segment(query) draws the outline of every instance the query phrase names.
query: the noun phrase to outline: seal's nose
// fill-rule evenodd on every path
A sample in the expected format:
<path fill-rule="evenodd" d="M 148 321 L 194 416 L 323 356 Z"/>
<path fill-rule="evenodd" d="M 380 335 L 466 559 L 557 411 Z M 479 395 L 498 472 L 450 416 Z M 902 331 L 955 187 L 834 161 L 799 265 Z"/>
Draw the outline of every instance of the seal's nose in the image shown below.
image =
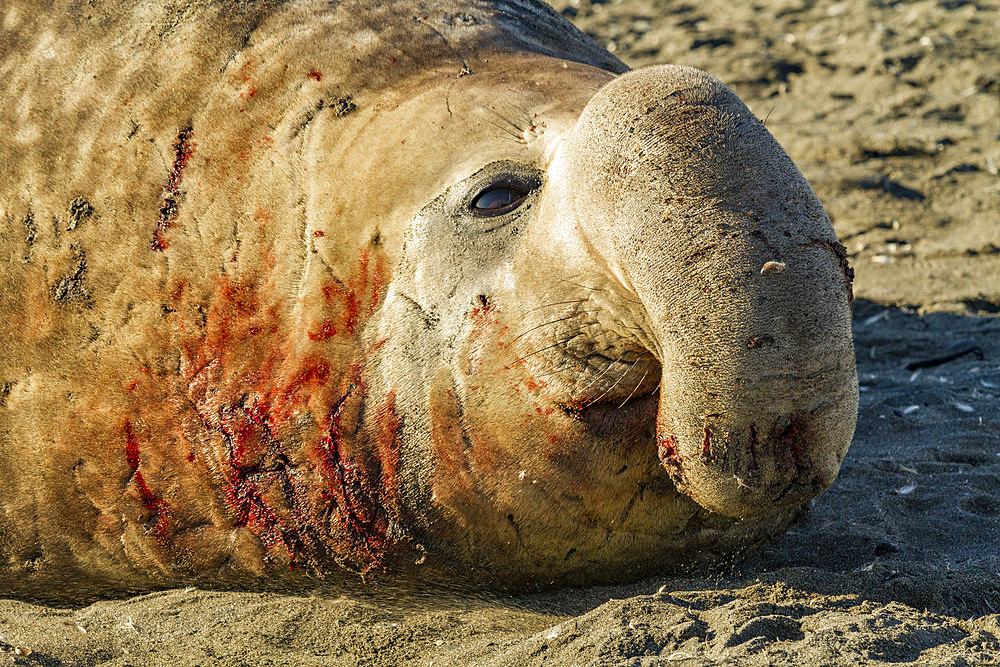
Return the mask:
<path fill-rule="evenodd" d="M 660 460 L 679 489 L 707 508 L 725 515 L 741 518 L 767 514 L 781 508 L 799 505 L 825 490 L 835 479 L 846 448 L 840 433 L 828 427 L 828 418 L 844 418 L 823 407 L 814 412 L 803 410 L 796 413 L 776 416 L 765 411 L 756 411 L 747 419 L 727 419 L 717 414 L 706 420 L 700 431 L 678 435 L 665 425 L 658 437 Z M 681 446 L 682 439 L 688 440 L 688 446 Z"/>
<path fill-rule="evenodd" d="M 651 349 L 663 366 L 657 426 L 660 459 L 678 487 L 707 509 L 735 517 L 751 517 L 805 501 L 832 483 L 850 442 L 856 421 L 857 387 L 850 314 L 850 268 L 828 218 L 803 176 L 763 125 L 736 96 L 717 80 L 689 68 L 662 66 L 628 72 L 603 86 L 588 103 L 562 153 L 562 167 L 574 174 L 575 196 L 564 196 L 578 231 L 600 255 L 609 271 L 639 298 Z"/>

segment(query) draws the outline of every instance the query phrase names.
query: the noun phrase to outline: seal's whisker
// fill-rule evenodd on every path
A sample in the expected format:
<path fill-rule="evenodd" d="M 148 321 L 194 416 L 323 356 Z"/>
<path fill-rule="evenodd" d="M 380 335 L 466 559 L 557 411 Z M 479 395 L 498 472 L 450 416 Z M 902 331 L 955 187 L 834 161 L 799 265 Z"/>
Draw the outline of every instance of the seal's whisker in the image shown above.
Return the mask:
<path fill-rule="evenodd" d="M 584 370 L 589 367 L 585 361 L 576 358 L 572 358 L 569 360 L 564 360 L 559 367 L 544 373 L 536 374 L 534 375 L 535 379 L 549 376 L 557 373 L 561 373 L 570 370 L 575 370 L 569 367 L 574 363 L 580 366 L 579 370 Z M 571 338 L 562 342 L 568 342 Z"/>
<path fill-rule="evenodd" d="M 644 381 L 648 374 L 648 369 L 644 372 L 642 377 L 628 396 L 618 407 L 620 409 L 634 396 L 637 391 Z"/>
<path fill-rule="evenodd" d="M 594 291 L 608 291 L 604 288 L 592 287 L 580 284 L 567 279 L 561 279 L 561 281 L 587 290 Z"/>
<path fill-rule="evenodd" d="M 612 292 L 618 299 L 639 305 L 642 305 L 641 300 L 629 298 L 621 294 L 617 291 L 613 291 L 606 288 L 594 287 L 589 286 L 577 283 L 567 279 L 561 279 L 561 281 L 590 291 L 605 291 Z"/>
<path fill-rule="evenodd" d="M 517 359 L 515 363 L 523 361 L 532 356 L 539 353 L 557 346 L 560 345 L 560 342 L 557 342 L 550 345 L 542 348 L 526 355 Z"/>
<path fill-rule="evenodd" d="M 559 305 L 565 305 L 578 303 L 582 303 L 590 300 L 590 297 L 586 297 L 581 299 L 557 302 L 554 302 L 535 307 L 524 312 L 525 316 L 529 313 L 534 312 L 541 309 Z"/>
<path fill-rule="evenodd" d="M 514 363 L 523 361 L 529 357 L 557 346 L 565 344 L 577 336 L 579 332 L 588 327 L 591 323 L 588 323 L 570 332 L 577 334 L 556 342 L 551 345 L 542 348 L 517 359 Z"/>
<path fill-rule="evenodd" d="M 502 132 L 508 135 L 513 140 L 517 143 L 525 143 L 523 136 L 520 135 L 506 127 L 500 124 L 494 122 L 486 118 L 487 123 L 497 128 Z"/>
<path fill-rule="evenodd" d="M 502 114 L 492 107 L 489 107 L 485 109 L 490 112 L 498 118 L 511 126 L 517 133 L 518 137 L 523 137 L 525 130 L 525 128 L 519 125 L 509 118 Z"/>
<path fill-rule="evenodd" d="M 613 365 L 621 361 L 624 358 L 625 354 L 624 352 L 616 361 L 610 364 L 599 374 L 588 383 L 581 391 L 581 395 L 595 383 L 605 376 Z"/>
<path fill-rule="evenodd" d="M 617 381 L 615 383 L 599 396 L 588 403 L 588 406 L 596 403 L 618 386 L 623 379 L 627 376 L 640 360 L 641 359 L 636 359 L 628 369 L 624 371 Z"/>
<path fill-rule="evenodd" d="M 538 329 L 576 317 L 581 314 L 595 313 L 599 311 L 577 311 L 565 317 L 560 318 L 543 323 L 530 328 L 512 339 L 511 343 L 516 342 L 526 335 Z M 583 325 L 585 327 L 590 325 L 592 323 L 589 322 Z"/>
<path fill-rule="evenodd" d="M 527 109 L 518 104 L 512 104 L 513 108 L 520 112 L 525 123 L 527 128 L 534 128 L 535 125 L 534 118 L 537 114 L 533 116 L 531 112 Z"/>
<path fill-rule="evenodd" d="M 561 367 L 555 369 L 544 373 L 539 374 L 535 374 L 533 377 L 537 380 L 537 379 L 547 377 L 555 374 L 560 373 L 566 372 L 573 369 L 567 367 L 570 365 L 568 363 L 564 363 Z"/>

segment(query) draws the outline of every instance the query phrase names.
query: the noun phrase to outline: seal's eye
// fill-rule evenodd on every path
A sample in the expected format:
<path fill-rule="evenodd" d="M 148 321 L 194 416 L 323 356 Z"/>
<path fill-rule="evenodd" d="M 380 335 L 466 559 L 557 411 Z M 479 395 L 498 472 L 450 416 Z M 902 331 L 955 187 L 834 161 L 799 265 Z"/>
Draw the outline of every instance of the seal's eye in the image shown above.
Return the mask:
<path fill-rule="evenodd" d="M 513 210 L 524 202 L 529 190 L 520 186 L 506 185 L 499 185 L 488 188 L 475 197 L 471 204 L 472 211 L 478 216 L 493 216 L 503 214 Z"/>

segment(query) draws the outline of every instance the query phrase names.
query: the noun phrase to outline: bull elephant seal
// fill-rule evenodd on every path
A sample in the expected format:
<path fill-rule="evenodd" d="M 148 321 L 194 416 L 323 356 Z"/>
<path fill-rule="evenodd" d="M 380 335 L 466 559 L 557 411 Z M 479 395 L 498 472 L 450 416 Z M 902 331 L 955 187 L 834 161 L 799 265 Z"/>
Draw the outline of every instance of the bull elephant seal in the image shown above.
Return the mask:
<path fill-rule="evenodd" d="M 3 5 L 0 160 L 2 358 L 0 362 L 0 564 L 7 592 L 121 591 L 195 581 L 216 584 L 441 568 L 499 585 L 579 583 L 633 578 L 664 568 L 734 556 L 782 534 L 800 507 L 833 481 L 856 424 L 857 386 L 850 328 L 850 274 L 843 249 L 812 190 L 761 123 L 722 84 L 695 70 L 665 65 L 632 72 L 544 6 L 525 0 L 170 2 L 60 2 L 45 12 L 17 0 Z"/>

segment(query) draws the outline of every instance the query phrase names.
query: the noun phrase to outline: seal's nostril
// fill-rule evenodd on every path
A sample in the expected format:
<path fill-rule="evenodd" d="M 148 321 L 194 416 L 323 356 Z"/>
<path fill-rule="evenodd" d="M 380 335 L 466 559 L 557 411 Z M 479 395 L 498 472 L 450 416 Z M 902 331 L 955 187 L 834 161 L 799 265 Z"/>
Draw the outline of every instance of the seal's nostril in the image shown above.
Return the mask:
<path fill-rule="evenodd" d="M 708 509 L 729 516 L 746 518 L 767 513 L 777 507 L 788 507 L 805 502 L 830 486 L 843 456 L 829 451 L 829 439 L 817 430 L 823 426 L 809 410 L 771 411 L 759 405 L 701 415 L 697 425 L 690 424 L 677 433 L 676 422 L 660 412 L 658 423 L 662 430 L 657 437 L 658 459 L 678 490 Z"/>
<path fill-rule="evenodd" d="M 778 347 L 773 337 L 769 335 L 764 335 L 760 336 L 756 336 L 749 339 L 746 346 L 751 349 L 757 349 L 771 347 Z"/>
<path fill-rule="evenodd" d="M 709 424 L 704 427 L 704 437 L 702 445 L 702 457 L 706 464 L 712 465 L 718 461 L 713 452 L 713 433 L 712 428 Z"/>

